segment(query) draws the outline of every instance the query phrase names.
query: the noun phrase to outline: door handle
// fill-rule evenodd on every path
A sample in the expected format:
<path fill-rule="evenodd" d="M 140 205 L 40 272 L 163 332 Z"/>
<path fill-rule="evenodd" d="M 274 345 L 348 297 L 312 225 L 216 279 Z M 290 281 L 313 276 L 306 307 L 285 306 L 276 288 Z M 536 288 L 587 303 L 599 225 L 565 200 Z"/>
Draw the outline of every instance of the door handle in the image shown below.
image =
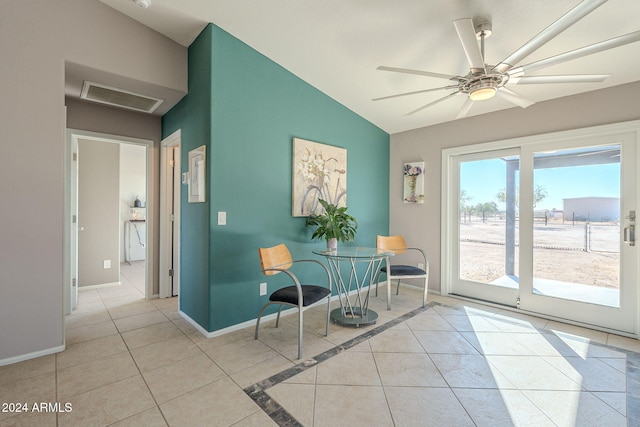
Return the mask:
<path fill-rule="evenodd" d="M 628 244 L 630 246 L 635 246 L 635 225 L 632 224 L 624 228 L 624 233 L 623 239 L 624 237 L 624 242 Z"/>

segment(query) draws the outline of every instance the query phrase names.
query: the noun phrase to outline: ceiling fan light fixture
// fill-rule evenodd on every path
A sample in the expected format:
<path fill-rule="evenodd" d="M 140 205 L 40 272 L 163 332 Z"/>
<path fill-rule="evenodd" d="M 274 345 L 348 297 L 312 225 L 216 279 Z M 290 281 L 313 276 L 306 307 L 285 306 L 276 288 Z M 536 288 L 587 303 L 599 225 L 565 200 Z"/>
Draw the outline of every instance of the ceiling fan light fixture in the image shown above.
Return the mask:
<path fill-rule="evenodd" d="M 492 98 L 496 95 L 497 88 L 491 84 L 483 84 L 481 83 L 478 85 L 469 92 L 469 98 L 473 101 L 485 101 Z"/>
<path fill-rule="evenodd" d="M 476 89 L 469 93 L 469 98 L 473 101 L 479 101 L 486 100 L 490 99 L 494 97 L 497 91 L 495 87 L 481 87 Z"/>

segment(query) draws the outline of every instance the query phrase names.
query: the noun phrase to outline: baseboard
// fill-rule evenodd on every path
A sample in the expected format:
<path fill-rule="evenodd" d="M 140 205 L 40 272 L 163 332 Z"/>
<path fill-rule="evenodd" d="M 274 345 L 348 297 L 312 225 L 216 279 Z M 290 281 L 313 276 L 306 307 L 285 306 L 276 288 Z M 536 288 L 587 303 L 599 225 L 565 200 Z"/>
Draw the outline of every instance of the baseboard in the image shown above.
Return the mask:
<path fill-rule="evenodd" d="M 255 326 L 257 318 L 221 329 L 210 332 L 205 330 L 204 328 L 182 311 L 179 311 L 180 316 L 182 317 L 199 331 L 204 336 L 207 338 L 212 338 L 246 328 Z M 288 309 L 281 312 L 281 318 L 292 314 L 297 313 L 297 311 Z M 274 319 L 277 317 L 277 313 L 273 313 L 262 317 L 261 323 L 262 321 Z"/>
<path fill-rule="evenodd" d="M 201 334 L 207 338 L 211 338 L 219 336 L 249 327 L 255 326 L 257 318 L 252 319 L 244 322 L 221 329 L 210 332 L 205 330 L 204 328 L 182 311 L 179 311 L 180 316 L 182 317 L 199 331 Z M 281 312 L 281 317 L 297 314 L 297 310 L 292 307 L 285 309 Z M 276 319 L 277 316 L 277 312 L 262 317 L 261 321 Z M 331 299 L 332 302 L 338 300 L 338 295 L 333 295 Z M 357 292 L 356 290 L 352 290 L 349 294 L 350 297 Z M 323 302 L 319 302 L 309 307 L 325 304 Z M 387 283 L 385 282 L 380 282 L 380 287 Z"/>
<path fill-rule="evenodd" d="M 202 335 L 206 336 L 209 332 L 207 331 L 194 320 L 185 313 L 183 311 L 179 310 L 178 312 L 181 317 L 198 330 Z"/>
<path fill-rule="evenodd" d="M 4 359 L 0 360 L 0 366 L 4 366 L 36 358 L 60 352 L 64 351 L 66 347 L 64 344 L 60 346 L 54 347 L 47 349 L 25 354 Z"/>

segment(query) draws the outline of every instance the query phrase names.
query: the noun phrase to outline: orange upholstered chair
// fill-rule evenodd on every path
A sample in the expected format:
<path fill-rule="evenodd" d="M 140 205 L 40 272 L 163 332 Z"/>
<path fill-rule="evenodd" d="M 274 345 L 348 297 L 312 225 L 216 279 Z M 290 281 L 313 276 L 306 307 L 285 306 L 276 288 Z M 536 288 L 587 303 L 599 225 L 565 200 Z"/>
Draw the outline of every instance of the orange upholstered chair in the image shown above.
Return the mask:
<path fill-rule="evenodd" d="M 391 286 L 391 280 L 398 280 L 398 285 L 396 294 L 399 294 L 400 281 L 404 279 L 422 279 L 424 282 L 423 301 L 422 306 L 424 307 L 427 301 L 428 283 L 429 265 L 425 254 L 421 249 L 407 247 L 404 237 L 399 235 L 389 236 L 378 235 L 376 241 L 376 247 L 379 249 L 390 250 L 399 255 L 412 252 L 416 254 L 418 259 L 423 262 L 424 269 L 413 265 L 390 265 L 390 257 L 386 257 L 386 265 L 379 270 L 378 275 L 378 279 L 380 274 L 385 274 L 387 278 L 387 309 L 390 310 Z M 378 280 L 376 278 L 376 297 L 377 295 Z"/>
<path fill-rule="evenodd" d="M 260 320 L 265 309 L 272 304 L 279 305 L 276 323 L 276 328 L 278 327 L 280 315 L 283 306 L 298 307 L 298 359 L 302 358 L 303 314 L 305 310 L 323 299 L 327 299 L 327 315 L 325 335 L 328 335 L 330 307 L 330 302 L 332 293 L 331 286 L 331 277 L 326 266 L 317 260 L 293 260 L 289 251 L 284 243 L 270 248 L 259 248 L 259 256 L 263 273 L 268 276 L 283 273 L 290 278 L 293 284 L 277 290 L 270 295 L 269 300 L 261 309 L 256 322 L 255 339 L 258 338 Z M 319 264 L 326 272 L 328 286 L 322 286 L 310 284 L 301 284 L 296 275 L 289 269 L 296 263 L 303 262 Z"/>

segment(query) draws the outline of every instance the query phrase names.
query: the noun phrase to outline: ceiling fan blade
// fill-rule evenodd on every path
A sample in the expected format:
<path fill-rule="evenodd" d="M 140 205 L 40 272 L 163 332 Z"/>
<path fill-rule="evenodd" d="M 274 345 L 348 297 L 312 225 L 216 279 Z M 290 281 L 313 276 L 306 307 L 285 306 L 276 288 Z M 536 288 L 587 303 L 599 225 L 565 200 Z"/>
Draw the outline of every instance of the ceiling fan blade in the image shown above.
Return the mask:
<path fill-rule="evenodd" d="M 451 80 L 463 80 L 464 78 L 460 76 L 449 75 L 431 72 L 426 71 L 401 68 L 382 66 L 378 66 L 377 69 L 378 70 L 402 73 L 409 74 L 420 75 L 424 76 L 444 79 Z"/>
<path fill-rule="evenodd" d="M 457 32 L 472 72 L 484 72 L 485 68 L 484 59 L 477 41 L 474 25 L 472 20 L 468 18 L 454 20 L 453 23 Z"/>
<path fill-rule="evenodd" d="M 454 85 L 455 86 L 447 86 L 422 90 L 415 91 L 386 96 L 372 99 L 372 101 L 376 101 L 389 99 L 404 96 L 430 92 L 448 89 L 455 89 L 458 87 Z"/>
<path fill-rule="evenodd" d="M 503 86 L 497 90 L 496 95 L 504 99 L 505 100 L 523 108 L 527 108 L 529 106 L 534 104 L 535 102 L 528 99 L 510 90 Z"/>
<path fill-rule="evenodd" d="M 404 115 L 408 116 L 423 110 L 432 106 L 448 99 L 457 94 L 461 93 L 460 91 L 456 91 L 449 94 L 448 95 L 421 107 L 406 114 Z"/>
<path fill-rule="evenodd" d="M 606 2 L 608 0 L 583 0 L 583 1 L 518 49 L 493 68 L 497 72 L 502 73 L 506 72 L 515 66 L 522 60 L 536 50 L 556 36 L 577 22 L 585 16 Z"/>
<path fill-rule="evenodd" d="M 518 84 L 535 84 L 558 83 L 595 83 L 603 81 L 611 75 L 609 74 L 603 74 L 599 75 L 557 75 L 535 76 L 528 76 L 516 77 L 513 79 L 513 83 Z M 508 82 L 512 82 L 511 78 Z"/>
<path fill-rule="evenodd" d="M 456 117 L 456 119 L 462 118 L 466 116 L 469 112 L 474 102 L 468 96 L 458 113 Z"/>
<path fill-rule="evenodd" d="M 640 31 L 636 31 L 624 35 L 600 42 L 580 48 L 538 61 L 516 68 L 510 69 L 509 74 L 526 73 L 579 58 L 634 42 L 640 41 Z"/>

